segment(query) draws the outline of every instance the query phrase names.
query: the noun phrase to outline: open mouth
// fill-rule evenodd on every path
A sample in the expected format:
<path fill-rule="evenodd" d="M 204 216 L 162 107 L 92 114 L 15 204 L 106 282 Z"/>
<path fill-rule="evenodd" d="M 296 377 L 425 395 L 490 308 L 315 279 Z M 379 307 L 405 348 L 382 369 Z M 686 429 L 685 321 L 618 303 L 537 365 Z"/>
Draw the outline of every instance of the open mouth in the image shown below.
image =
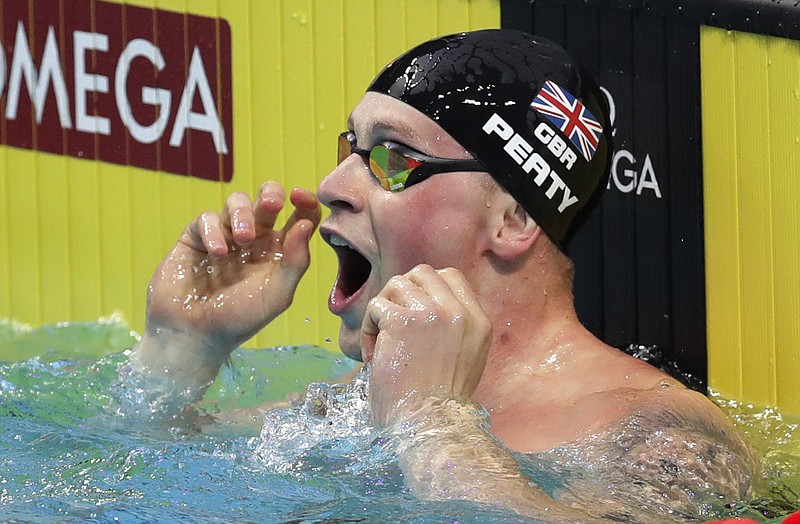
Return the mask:
<path fill-rule="evenodd" d="M 330 298 L 330 308 L 335 313 L 344 311 L 364 286 L 368 279 L 372 268 L 370 262 L 345 240 L 336 235 L 330 235 L 328 242 L 333 248 L 337 256 L 339 264 L 339 273 Z"/>

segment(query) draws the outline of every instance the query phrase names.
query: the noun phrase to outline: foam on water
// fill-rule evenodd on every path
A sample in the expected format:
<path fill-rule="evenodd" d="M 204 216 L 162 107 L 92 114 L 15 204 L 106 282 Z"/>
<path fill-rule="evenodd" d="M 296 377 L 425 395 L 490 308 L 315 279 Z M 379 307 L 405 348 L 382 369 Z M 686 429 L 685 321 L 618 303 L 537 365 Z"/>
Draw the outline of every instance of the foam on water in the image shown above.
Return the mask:
<path fill-rule="evenodd" d="M 313 383 L 308 386 L 303 404 L 292 409 L 272 410 L 265 415 L 264 424 L 259 437 L 253 440 L 255 457 L 265 466 L 277 472 L 301 471 L 303 464 L 302 458 L 308 450 L 323 443 L 330 455 L 370 457 L 369 450 L 374 447 L 378 432 L 370 423 L 367 399 L 369 373 L 364 367 L 350 384 Z"/>

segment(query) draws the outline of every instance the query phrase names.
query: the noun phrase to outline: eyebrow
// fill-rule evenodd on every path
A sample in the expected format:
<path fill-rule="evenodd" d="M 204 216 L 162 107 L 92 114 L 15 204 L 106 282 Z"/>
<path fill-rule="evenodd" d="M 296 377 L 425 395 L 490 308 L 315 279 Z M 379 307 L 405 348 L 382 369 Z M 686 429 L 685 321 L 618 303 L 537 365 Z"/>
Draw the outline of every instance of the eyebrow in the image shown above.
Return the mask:
<path fill-rule="evenodd" d="M 379 120 L 371 124 L 368 130 L 371 138 L 377 135 L 382 135 L 390 138 L 395 137 L 408 145 L 410 145 L 406 143 L 417 139 L 418 135 L 414 127 L 403 121 L 391 121 Z M 347 120 L 348 129 L 353 130 L 354 124 L 352 113 Z"/>
<path fill-rule="evenodd" d="M 371 131 L 372 135 L 381 134 L 390 136 L 395 136 L 399 138 L 403 137 L 407 137 L 407 140 L 415 140 L 418 135 L 415 128 L 403 121 L 393 122 L 378 121 L 372 124 Z"/>

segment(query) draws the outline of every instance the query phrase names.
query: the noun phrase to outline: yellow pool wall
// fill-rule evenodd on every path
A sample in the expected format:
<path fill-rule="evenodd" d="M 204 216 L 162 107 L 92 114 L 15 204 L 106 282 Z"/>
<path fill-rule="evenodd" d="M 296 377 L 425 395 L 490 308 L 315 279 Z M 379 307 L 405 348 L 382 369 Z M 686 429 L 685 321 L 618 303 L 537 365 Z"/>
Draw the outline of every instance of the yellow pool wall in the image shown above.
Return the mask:
<path fill-rule="evenodd" d="M 763 406 L 779 406 L 784 412 L 800 415 L 800 229 L 800 66 L 800 42 L 791 40 L 705 27 L 701 29 L 701 71 L 703 134 L 708 356 L 710 386 L 728 398 L 735 398 Z"/>
<path fill-rule="evenodd" d="M 143 328 L 147 284 L 157 264 L 191 218 L 206 210 L 218 210 L 232 190 L 255 193 L 263 180 L 274 179 L 286 185 L 313 188 L 335 163 L 335 138 L 345 125 L 346 117 L 380 67 L 408 47 L 436 35 L 500 25 L 500 5 L 498 0 L 135 0 L 127 4 L 226 19 L 232 34 L 235 172 L 231 183 L 210 182 L 166 173 L 0 146 L 0 316 L 35 326 L 64 321 L 91 321 L 118 314 L 137 332 Z M 800 42 L 706 27 L 701 27 L 701 53 L 709 384 L 723 395 L 799 414 L 800 340 L 800 247 L 797 176 L 800 159 Z M 250 347 L 311 343 L 335 349 L 339 322 L 327 311 L 326 298 L 337 264 L 331 251 L 316 237 L 312 246 L 312 266 L 299 289 L 293 308 L 250 341 Z"/>
<path fill-rule="evenodd" d="M 230 24 L 232 39 L 235 171 L 231 183 L 211 182 L 177 175 L 0 146 L 0 316 L 35 326 L 64 321 L 89 321 L 119 313 L 134 330 L 142 332 L 147 286 L 155 267 L 191 219 L 206 210 L 220 210 L 228 193 L 241 190 L 253 195 L 265 180 L 274 179 L 288 187 L 299 186 L 313 189 L 335 164 L 337 135 L 346 127 L 346 118 L 380 68 L 409 47 L 434 36 L 479 28 L 500 27 L 500 9 L 497 0 L 136 0 L 126 4 L 225 19 Z M 335 276 L 336 261 L 331 250 L 315 237 L 312 248 L 312 266 L 300 286 L 293 307 L 254 338 L 248 345 L 258 347 L 307 343 L 336 348 L 339 322 L 327 309 L 327 296 Z"/>

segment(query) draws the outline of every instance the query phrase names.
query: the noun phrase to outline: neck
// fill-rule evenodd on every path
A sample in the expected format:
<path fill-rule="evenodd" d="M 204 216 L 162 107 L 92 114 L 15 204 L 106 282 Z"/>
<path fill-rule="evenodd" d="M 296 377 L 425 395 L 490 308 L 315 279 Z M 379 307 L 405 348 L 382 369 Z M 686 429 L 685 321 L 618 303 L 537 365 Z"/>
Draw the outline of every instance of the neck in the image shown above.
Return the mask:
<path fill-rule="evenodd" d="M 514 271 L 498 271 L 494 268 L 487 277 L 481 279 L 479 294 L 483 308 L 492 321 L 493 329 L 492 345 L 480 384 L 472 398 L 490 410 L 504 406 L 506 397 L 514 392 L 516 384 L 527 383 L 536 375 L 550 374 L 564 362 L 563 354 L 574 351 L 579 341 L 590 335 L 578 320 L 574 308 L 571 286 L 570 262 L 560 253 L 550 256 L 539 256 L 534 252 Z"/>

